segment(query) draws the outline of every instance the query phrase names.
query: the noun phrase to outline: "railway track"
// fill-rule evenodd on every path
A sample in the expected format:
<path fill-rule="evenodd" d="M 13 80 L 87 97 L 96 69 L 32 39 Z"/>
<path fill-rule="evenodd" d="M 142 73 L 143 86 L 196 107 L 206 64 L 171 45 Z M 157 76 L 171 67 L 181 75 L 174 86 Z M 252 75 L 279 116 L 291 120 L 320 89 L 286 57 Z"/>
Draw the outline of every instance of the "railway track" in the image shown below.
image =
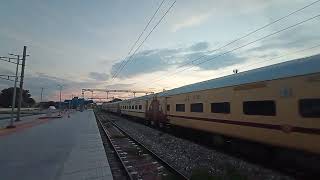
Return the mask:
<path fill-rule="evenodd" d="M 184 131 L 180 132 L 182 130 L 186 130 L 182 128 L 181 130 L 176 129 L 169 131 L 165 129 L 164 133 L 168 133 L 177 137 L 190 140 L 191 141 L 205 146 L 216 150 L 220 152 L 225 153 L 231 156 L 242 159 L 251 163 L 261 165 L 261 166 L 287 175 L 297 179 L 311 179 L 319 176 L 319 172 L 315 162 L 319 162 L 319 157 L 299 157 L 303 155 L 292 152 L 283 150 L 283 153 L 274 157 L 270 156 L 267 151 L 263 149 L 265 146 L 258 144 L 242 144 L 242 142 L 238 142 L 238 144 L 227 144 L 222 147 L 212 145 L 211 141 L 206 141 L 207 134 L 198 132 L 194 133 L 190 133 L 190 129 L 188 129 L 188 133 Z M 112 114 L 111 117 L 118 119 L 121 117 Z M 270 160 L 267 158 L 276 158 L 276 162 Z M 124 118 L 136 122 L 140 122 L 134 120 L 130 118 Z M 241 151 L 238 149 L 244 149 Z M 296 158 L 296 162 L 294 161 Z"/>
<path fill-rule="evenodd" d="M 98 113 L 96 115 L 98 122 L 101 125 L 103 132 L 121 164 L 128 179 L 133 180 L 144 179 L 148 180 L 175 179 L 188 179 L 150 150 L 142 144 L 130 136 L 113 122 L 107 119 L 105 115 Z M 116 172 L 120 173 L 120 169 Z"/>
<path fill-rule="evenodd" d="M 127 173 L 119 160 L 119 159 L 110 142 L 108 139 L 107 135 L 104 132 L 102 125 L 97 121 L 98 126 L 103 143 L 107 158 L 108 158 L 108 162 L 110 166 L 110 167 L 113 177 L 114 180 L 125 180 L 129 179 L 127 175 Z"/>

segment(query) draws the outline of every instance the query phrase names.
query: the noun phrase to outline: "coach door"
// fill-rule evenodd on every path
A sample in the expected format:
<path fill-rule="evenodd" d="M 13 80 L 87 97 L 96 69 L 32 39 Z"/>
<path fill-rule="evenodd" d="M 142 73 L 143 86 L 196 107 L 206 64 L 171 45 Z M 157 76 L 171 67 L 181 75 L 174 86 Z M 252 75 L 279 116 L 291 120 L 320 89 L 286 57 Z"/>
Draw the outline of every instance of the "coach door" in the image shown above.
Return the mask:
<path fill-rule="evenodd" d="M 148 120 L 148 108 L 149 110 L 148 106 L 149 106 L 148 100 L 146 100 L 145 105 L 145 119 Z"/>
<path fill-rule="evenodd" d="M 163 110 L 165 115 L 167 116 L 169 112 L 167 111 L 169 111 L 167 107 L 168 107 L 168 97 L 165 97 L 164 99 L 164 103 Z"/>
<path fill-rule="evenodd" d="M 159 109 L 160 105 L 158 100 L 156 98 L 152 100 L 151 105 L 151 120 L 157 123 L 159 118 L 158 119 L 159 115 Z"/>

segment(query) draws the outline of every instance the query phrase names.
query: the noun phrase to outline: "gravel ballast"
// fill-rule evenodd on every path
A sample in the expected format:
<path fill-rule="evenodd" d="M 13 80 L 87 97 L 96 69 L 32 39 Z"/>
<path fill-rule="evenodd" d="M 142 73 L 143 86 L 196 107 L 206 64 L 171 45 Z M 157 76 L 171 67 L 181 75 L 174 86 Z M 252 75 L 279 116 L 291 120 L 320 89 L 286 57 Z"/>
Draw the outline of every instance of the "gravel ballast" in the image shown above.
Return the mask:
<path fill-rule="evenodd" d="M 161 157 L 161 158 L 174 167 L 186 176 L 191 177 L 193 170 L 200 169 L 209 170 L 209 173 L 216 176 L 226 176 L 230 170 L 236 171 L 238 173 L 242 176 L 252 180 L 259 179 L 277 180 L 278 179 L 292 179 L 289 177 L 273 171 L 245 161 L 222 153 L 194 143 L 184 139 L 178 138 L 169 134 L 162 132 L 144 125 L 126 120 L 125 118 L 112 115 L 107 115 L 108 119 L 112 120 L 127 133 L 134 138 Z"/>

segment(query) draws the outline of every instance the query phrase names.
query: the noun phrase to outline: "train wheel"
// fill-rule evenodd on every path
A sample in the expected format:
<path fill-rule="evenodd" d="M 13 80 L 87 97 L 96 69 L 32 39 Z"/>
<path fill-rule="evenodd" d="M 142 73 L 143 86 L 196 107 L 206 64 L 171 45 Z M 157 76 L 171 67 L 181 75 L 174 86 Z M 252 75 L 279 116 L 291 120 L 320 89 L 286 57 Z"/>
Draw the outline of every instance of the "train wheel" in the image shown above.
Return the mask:
<path fill-rule="evenodd" d="M 221 147 L 225 145 L 225 143 L 226 143 L 224 138 L 223 137 L 218 135 L 214 135 L 212 139 L 213 145 L 217 147 Z"/>
<path fill-rule="evenodd" d="M 164 128 L 164 124 L 162 123 L 157 123 L 159 124 L 159 128 L 162 129 Z"/>
<path fill-rule="evenodd" d="M 144 124 L 147 126 L 149 126 L 149 120 L 147 119 L 145 119 Z"/>

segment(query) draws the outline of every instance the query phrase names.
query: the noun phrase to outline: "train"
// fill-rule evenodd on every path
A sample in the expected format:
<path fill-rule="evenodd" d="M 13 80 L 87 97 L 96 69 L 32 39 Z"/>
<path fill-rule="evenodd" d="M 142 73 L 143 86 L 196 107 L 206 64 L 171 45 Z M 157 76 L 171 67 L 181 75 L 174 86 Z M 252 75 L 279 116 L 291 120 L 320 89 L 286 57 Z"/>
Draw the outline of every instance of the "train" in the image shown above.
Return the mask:
<path fill-rule="evenodd" d="M 185 128 L 192 129 L 228 137 L 236 138 L 278 147 L 282 147 L 314 153 L 320 155 L 320 55 L 312 56 L 293 60 L 238 73 L 185 86 L 166 91 L 112 103 L 102 103 L 102 109 L 116 114 L 130 116 L 142 119 L 149 124 L 160 127 L 171 125 Z"/>

